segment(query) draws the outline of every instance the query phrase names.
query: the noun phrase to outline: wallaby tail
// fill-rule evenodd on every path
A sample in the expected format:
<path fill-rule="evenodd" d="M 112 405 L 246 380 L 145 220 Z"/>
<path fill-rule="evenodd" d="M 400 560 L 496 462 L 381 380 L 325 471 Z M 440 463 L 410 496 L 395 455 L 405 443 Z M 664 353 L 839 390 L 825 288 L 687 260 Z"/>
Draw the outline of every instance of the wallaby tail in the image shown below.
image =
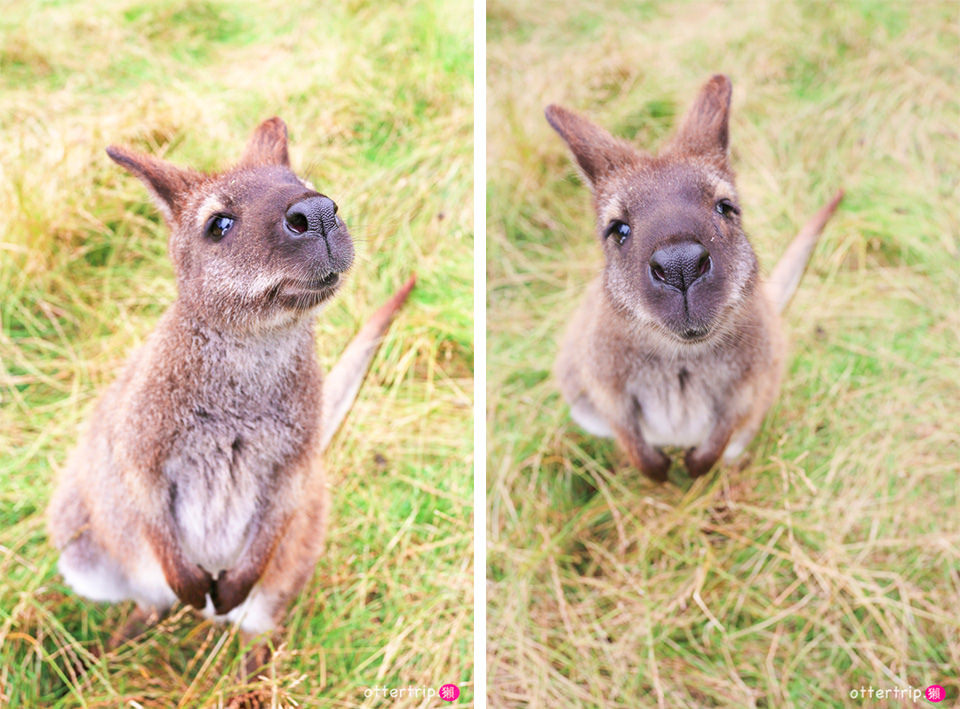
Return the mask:
<path fill-rule="evenodd" d="M 826 223 L 833 214 L 845 194 L 841 188 L 834 196 L 829 203 L 820 209 L 804 226 L 790 244 L 767 280 L 768 291 L 779 312 L 783 312 L 791 299 L 802 277 L 813 249 Z"/>
<path fill-rule="evenodd" d="M 415 284 L 416 276 L 412 275 L 400 289 L 370 317 L 347 347 L 324 381 L 323 390 L 321 437 L 321 453 L 325 450 L 349 411 L 358 393 L 372 359 L 395 313 L 401 308 Z"/>

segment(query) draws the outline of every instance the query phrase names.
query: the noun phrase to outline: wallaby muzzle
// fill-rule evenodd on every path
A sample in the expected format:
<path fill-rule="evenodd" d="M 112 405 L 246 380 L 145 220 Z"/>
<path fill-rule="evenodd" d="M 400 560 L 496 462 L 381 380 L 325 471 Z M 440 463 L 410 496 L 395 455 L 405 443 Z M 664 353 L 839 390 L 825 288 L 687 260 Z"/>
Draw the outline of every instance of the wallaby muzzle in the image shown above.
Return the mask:
<path fill-rule="evenodd" d="M 327 256 L 325 265 L 319 268 L 319 277 L 309 284 L 318 288 L 335 284 L 337 280 L 336 276 L 349 268 L 353 259 L 353 249 L 351 241 L 344 224 L 337 216 L 338 206 L 326 195 L 313 195 L 299 200 L 287 209 L 283 219 L 283 232 L 294 245 L 306 245 L 312 241 L 319 240 L 323 242 Z"/>

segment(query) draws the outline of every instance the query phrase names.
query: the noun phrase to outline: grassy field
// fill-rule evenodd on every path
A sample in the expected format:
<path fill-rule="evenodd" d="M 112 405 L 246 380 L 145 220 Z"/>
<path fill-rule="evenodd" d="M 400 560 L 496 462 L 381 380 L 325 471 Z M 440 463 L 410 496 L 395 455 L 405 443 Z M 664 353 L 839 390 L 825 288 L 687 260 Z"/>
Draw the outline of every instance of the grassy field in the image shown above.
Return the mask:
<path fill-rule="evenodd" d="M 903 706 L 905 699 L 859 696 L 859 691 L 945 686 L 949 707 L 960 702 L 960 383 L 960 133 L 960 31 L 956 4 L 944 2 L 602 2 L 583 4 L 492 1 L 488 7 L 488 599 L 488 690 L 491 706 L 706 707 Z M 731 143 L 745 223 L 766 272 L 802 223 L 841 186 L 848 195 L 826 230 L 786 321 L 792 350 L 780 399 L 741 463 L 693 483 L 676 469 L 663 487 L 646 481 L 609 441 L 592 438 L 574 424 L 550 374 L 557 337 L 600 263 L 588 188 L 577 178 L 565 145 L 543 120 L 543 107 L 553 101 L 585 113 L 617 134 L 652 149 L 666 137 L 707 77 L 720 70 L 734 79 Z"/>
<path fill-rule="evenodd" d="M 245 691 L 235 676 L 242 651 L 232 632 L 180 607 L 165 622 L 112 653 L 103 644 L 133 608 L 85 602 L 62 584 L 42 518 L 53 480 L 99 390 L 113 379 L 132 347 L 141 342 L 176 292 L 165 245 L 167 231 L 141 184 L 109 160 L 103 150 L 111 142 L 159 154 L 178 164 L 213 170 L 235 162 L 256 123 L 277 114 L 289 124 L 293 166 L 338 202 L 357 243 L 357 262 L 340 295 L 318 320 L 318 344 L 327 369 L 364 319 L 415 270 L 419 283 L 379 353 L 357 404 L 325 458 L 334 500 L 327 551 L 311 583 L 292 607 L 266 685 L 276 706 L 374 706 L 385 702 L 364 696 L 365 688 L 461 684 L 461 704 L 472 705 L 472 106 L 472 29 L 470 3 L 418 0 L 394 5 L 357 1 L 347 3 L 102 0 L 91 3 L 21 3 L 4 8 L 0 28 L 0 489 L 0 705 L 14 707 L 216 706 Z M 437 700 L 389 699 L 390 706 L 425 706 Z"/>

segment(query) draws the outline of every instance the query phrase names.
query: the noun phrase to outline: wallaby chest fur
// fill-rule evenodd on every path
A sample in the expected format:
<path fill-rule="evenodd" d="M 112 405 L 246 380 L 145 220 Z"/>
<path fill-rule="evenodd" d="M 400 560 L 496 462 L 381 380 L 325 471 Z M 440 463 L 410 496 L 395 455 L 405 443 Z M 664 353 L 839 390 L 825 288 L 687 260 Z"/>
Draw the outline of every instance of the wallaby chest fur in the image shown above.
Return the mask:
<path fill-rule="evenodd" d="M 665 480 L 671 463 L 663 448 L 684 450 L 686 467 L 693 477 L 707 472 L 722 455 L 729 460 L 739 455 L 755 433 L 776 396 L 782 375 L 784 346 L 779 311 L 795 287 L 815 239 L 839 197 L 788 251 L 789 262 L 778 267 L 770 284 L 761 280 L 755 254 L 742 227 L 741 209 L 728 156 L 728 120 L 731 86 L 727 77 L 715 76 L 705 84 L 675 137 L 656 156 L 644 154 L 576 114 L 556 106 L 547 107 L 547 120 L 568 144 L 593 191 L 599 239 L 606 261 L 601 276 L 590 284 L 562 339 L 554 371 L 575 420 L 592 434 L 615 437 L 637 467 L 654 479 Z"/>
<path fill-rule="evenodd" d="M 321 304 L 331 297 L 353 258 L 353 245 L 332 201 L 295 176 L 288 166 L 285 126 L 276 118 L 258 127 L 239 166 L 218 176 L 182 170 L 155 158 L 112 148 L 110 155 L 145 182 L 171 226 L 170 250 L 178 281 L 178 298 L 102 397 L 61 476 L 49 509 L 51 537 L 61 551 L 60 568 L 67 583 L 94 600 L 135 600 L 143 608 L 166 609 L 178 598 L 212 615 L 225 616 L 251 633 L 272 629 L 284 607 L 309 576 L 322 547 L 329 496 L 321 470 L 321 373 L 316 361 L 313 320 Z"/>
<path fill-rule="evenodd" d="M 163 367 L 180 372 L 174 389 L 165 390 L 162 382 L 137 380 L 130 394 L 130 410 L 126 420 L 152 437 L 141 441 L 145 455 L 157 457 L 142 463 L 160 471 L 172 489 L 171 502 L 185 552 L 191 560 L 213 573 L 233 567 L 245 545 L 253 522 L 269 499 L 277 503 L 295 499 L 302 480 L 287 473 L 289 462 L 309 453 L 320 422 L 320 374 L 316 362 L 311 328 L 260 334 L 257 338 L 236 338 L 173 315 L 165 320 L 158 335 L 170 341 L 147 349 L 146 370 Z M 169 426 L 155 426 L 157 416 L 169 420 Z M 151 406 L 150 420 L 137 420 Z"/>

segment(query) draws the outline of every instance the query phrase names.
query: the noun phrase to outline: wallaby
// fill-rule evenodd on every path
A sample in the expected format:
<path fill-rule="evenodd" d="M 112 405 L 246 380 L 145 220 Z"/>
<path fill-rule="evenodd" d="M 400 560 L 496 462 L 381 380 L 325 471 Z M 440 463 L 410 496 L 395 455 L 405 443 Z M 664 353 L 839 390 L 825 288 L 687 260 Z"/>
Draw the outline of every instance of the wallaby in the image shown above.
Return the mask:
<path fill-rule="evenodd" d="M 413 277 L 361 329 L 321 390 L 321 373 L 316 359 L 313 322 L 320 306 L 333 296 L 354 258 L 354 246 L 336 204 L 290 170 L 286 125 L 274 117 L 257 127 L 238 166 L 218 174 L 200 173 L 118 147 L 107 148 L 107 155 L 145 183 L 170 226 L 169 251 L 177 278 L 178 296 L 144 344 L 132 354 L 118 379 L 104 392 L 60 477 L 48 510 L 51 539 L 60 550 L 59 568 L 66 582 L 83 596 L 100 601 L 136 600 L 135 625 L 179 601 L 236 624 L 249 636 L 273 630 L 289 602 L 309 578 L 321 551 L 330 502 L 319 457 L 353 402 L 379 340 L 413 286 Z"/>
<path fill-rule="evenodd" d="M 703 476 L 721 458 L 735 461 L 753 437 L 779 390 L 785 350 L 779 315 L 792 296 L 820 233 L 842 197 L 841 191 L 803 228 L 767 281 L 760 279 L 757 258 L 743 230 L 743 217 L 728 156 L 728 120 L 732 86 L 727 76 L 714 75 L 703 87 L 678 132 L 656 156 L 644 154 L 580 116 L 553 104 L 546 109 L 547 120 L 567 143 L 593 191 L 599 239 L 606 260 L 602 275 L 589 285 L 581 305 L 568 326 L 557 357 L 555 372 L 574 419 L 591 434 L 616 438 L 633 464 L 653 480 L 666 481 L 671 462 L 663 447 L 684 448 L 686 468 L 691 477 Z"/>

